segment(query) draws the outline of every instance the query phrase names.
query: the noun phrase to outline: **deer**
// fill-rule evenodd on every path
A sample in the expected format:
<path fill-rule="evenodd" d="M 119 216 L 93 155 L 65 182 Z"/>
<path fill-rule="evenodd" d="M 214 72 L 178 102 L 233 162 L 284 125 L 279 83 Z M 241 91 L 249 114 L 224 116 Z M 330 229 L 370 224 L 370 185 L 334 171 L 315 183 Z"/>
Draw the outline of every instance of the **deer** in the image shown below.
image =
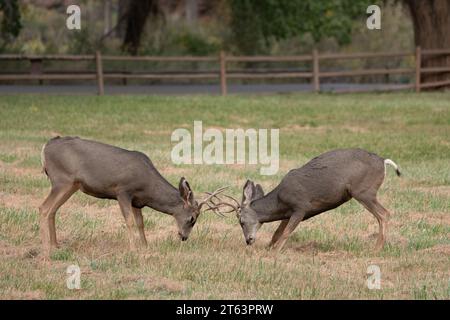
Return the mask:
<path fill-rule="evenodd" d="M 228 203 L 218 196 L 213 196 L 213 201 L 217 207 L 232 207 L 227 212 L 235 211 L 247 245 L 252 245 L 256 239 L 256 233 L 263 224 L 277 221 L 281 221 L 272 238 L 268 247 L 277 251 L 281 250 L 290 234 L 294 231 L 301 221 L 307 220 L 319 214 L 336 208 L 353 198 L 365 207 L 377 219 L 379 226 L 379 231 L 375 249 L 379 252 L 384 246 L 386 238 L 387 223 L 391 213 L 381 205 L 377 198 L 377 193 L 385 178 L 387 165 L 393 166 L 397 175 L 401 175 L 397 164 L 389 159 L 385 159 L 373 153 L 357 148 L 352 149 L 338 149 L 329 151 L 314 158 L 301 167 L 289 171 L 278 185 L 266 195 L 261 186 L 250 180 L 246 181 L 243 189 L 241 202 L 229 195 L 221 194 L 230 199 L 235 203 Z"/>
<path fill-rule="evenodd" d="M 127 227 L 129 242 L 132 249 L 146 248 L 147 244 L 145 235 L 142 208 L 147 207 L 174 217 L 178 228 L 178 236 L 182 241 L 186 241 L 205 204 L 209 208 L 205 211 L 214 209 L 208 202 L 210 198 L 219 195 L 226 187 L 218 189 L 199 202 L 194 199 L 194 194 L 188 182 L 184 177 L 180 178 L 178 189 L 170 184 L 157 170 L 148 156 L 138 151 L 131 151 L 99 142 L 69 136 L 65 137 L 58 136 L 51 139 L 42 147 L 41 158 L 43 171 L 51 182 L 51 191 L 39 208 L 40 216 L 40 234 L 44 252 L 48 255 L 58 246 L 55 227 L 55 216 L 57 211 L 73 194 L 79 190 L 88 195 L 102 199 L 117 200 Z"/>

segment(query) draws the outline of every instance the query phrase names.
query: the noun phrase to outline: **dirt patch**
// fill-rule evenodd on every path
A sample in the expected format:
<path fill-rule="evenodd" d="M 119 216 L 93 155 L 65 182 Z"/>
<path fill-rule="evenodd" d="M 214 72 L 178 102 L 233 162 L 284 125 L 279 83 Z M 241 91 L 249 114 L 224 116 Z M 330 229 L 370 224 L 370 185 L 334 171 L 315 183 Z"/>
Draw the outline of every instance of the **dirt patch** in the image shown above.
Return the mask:
<path fill-rule="evenodd" d="M 449 225 L 450 227 L 450 214 L 442 212 L 443 213 L 435 212 L 413 212 L 408 215 L 411 220 L 416 221 L 424 220 L 426 222 L 430 224 L 442 224 Z"/>
<path fill-rule="evenodd" d="M 311 241 L 300 245 L 293 245 L 287 249 L 298 253 L 315 256 L 319 258 L 329 259 L 333 260 L 335 259 L 352 258 L 353 256 L 352 254 L 346 251 L 341 250 L 337 250 L 325 251 L 322 247 L 321 243 L 315 241 Z"/>
<path fill-rule="evenodd" d="M 157 241 L 162 241 L 172 236 L 177 234 L 177 228 L 173 223 L 170 225 L 164 226 L 164 228 L 156 228 L 150 231 L 146 230 L 145 231 L 146 238 L 148 243 L 150 244 Z"/>
<path fill-rule="evenodd" d="M 317 126 L 303 125 L 294 124 L 286 126 L 285 126 L 281 129 L 284 131 L 310 131 L 321 132 L 325 132 L 329 129 L 331 129 L 324 126 Z"/>
<path fill-rule="evenodd" d="M 15 246 L 9 244 L 4 241 L 0 241 L 0 256 L 4 258 L 20 258 L 18 259 L 25 258 L 34 258 L 38 255 L 38 251 L 35 247 L 29 246 L 23 246 L 23 245 L 19 247 Z"/>
<path fill-rule="evenodd" d="M 352 258 L 355 256 L 349 252 L 341 250 L 334 250 L 332 251 L 318 252 L 317 256 L 320 258 L 335 260 L 337 260 L 341 261 L 343 259 L 347 259 Z"/>
<path fill-rule="evenodd" d="M 231 123 L 236 124 L 238 123 L 243 124 L 248 124 L 250 121 L 249 120 L 244 118 L 240 116 L 230 115 L 229 118 L 231 121 L 232 119 Z"/>
<path fill-rule="evenodd" d="M 45 137 L 49 137 L 49 141 L 52 138 L 59 136 L 63 136 L 65 135 L 61 133 L 56 131 L 52 131 L 44 130 L 45 131 L 41 131 L 41 135 Z"/>
<path fill-rule="evenodd" d="M 20 209 L 22 209 L 32 207 L 37 209 L 43 200 L 44 199 L 40 200 L 34 197 L 27 195 L 17 194 L 13 194 L 0 192 L 0 204 L 7 207 L 19 210 Z"/>
<path fill-rule="evenodd" d="M 186 168 L 174 167 L 166 167 L 158 169 L 161 173 L 163 176 L 171 174 L 181 175 L 186 175 L 191 172 L 191 169 Z"/>
<path fill-rule="evenodd" d="M 7 289 L 2 296 L 2 299 L 9 300 L 40 300 L 45 298 L 45 292 L 41 290 L 23 291 L 19 291 L 15 289 Z"/>
<path fill-rule="evenodd" d="M 172 133 L 172 131 L 168 130 L 151 130 L 153 131 L 148 130 L 144 130 L 144 134 L 151 136 L 158 136 L 165 135 L 170 136 Z"/>
<path fill-rule="evenodd" d="M 25 176 L 31 176 L 35 177 L 40 175 L 44 176 L 41 170 L 42 169 L 34 168 L 26 168 L 16 167 L 10 164 L 6 164 L 0 161 L 0 170 L 5 171 L 7 172 L 5 173 L 11 174 L 22 177 Z"/>
<path fill-rule="evenodd" d="M 430 248 L 427 248 L 420 251 L 430 252 L 441 255 L 449 257 L 450 255 L 450 245 L 447 245 L 443 244 L 441 245 L 437 245 Z"/>
<path fill-rule="evenodd" d="M 294 124 L 292 125 L 286 126 L 282 128 L 283 130 L 294 131 L 303 131 L 303 132 L 307 131 L 312 132 L 327 132 L 328 130 L 332 130 L 339 129 L 347 131 L 354 133 L 365 133 L 370 131 L 365 127 L 355 126 L 346 125 L 342 126 L 320 126 L 300 125 Z"/>
<path fill-rule="evenodd" d="M 125 276 L 120 279 L 116 282 L 119 285 L 123 285 L 134 284 L 146 290 L 157 291 L 180 292 L 185 291 L 185 285 L 178 281 L 162 277 L 148 277 L 136 275 L 129 276 Z"/>
<path fill-rule="evenodd" d="M 444 185 L 440 185 L 442 186 L 421 187 L 417 187 L 413 189 L 419 191 L 421 192 L 424 192 L 433 194 L 438 195 L 450 197 L 450 186 Z"/>
<path fill-rule="evenodd" d="M 353 133 L 365 133 L 371 131 L 367 129 L 368 128 L 357 126 L 342 126 L 337 128 L 340 128 Z"/>
<path fill-rule="evenodd" d="M 295 251 L 303 253 L 309 253 L 315 255 L 321 250 L 321 248 L 320 243 L 319 243 L 315 241 L 310 241 L 312 242 L 304 243 L 306 244 L 296 245 L 291 248 Z"/>

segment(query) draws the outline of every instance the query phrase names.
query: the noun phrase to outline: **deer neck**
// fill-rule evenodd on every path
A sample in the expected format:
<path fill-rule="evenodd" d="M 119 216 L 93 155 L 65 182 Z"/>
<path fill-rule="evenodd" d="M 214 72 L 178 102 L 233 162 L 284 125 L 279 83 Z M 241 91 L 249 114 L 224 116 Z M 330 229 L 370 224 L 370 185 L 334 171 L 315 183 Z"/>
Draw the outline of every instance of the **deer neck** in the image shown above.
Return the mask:
<path fill-rule="evenodd" d="M 178 189 L 171 185 L 168 181 L 161 177 L 157 182 L 153 181 L 151 186 L 147 187 L 145 193 L 145 205 L 155 210 L 171 215 L 178 213 L 183 207 L 183 201 L 181 197 Z"/>
<path fill-rule="evenodd" d="M 255 200 L 251 202 L 250 206 L 257 214 L 258 219 L 260 223 L 273 222 L 271 221 L 283 220 L 289 218 L 287 210 L 280 202 L 278 198 L 278 194 L 277 189 L 275 189 L 263 197 L 259 199 Z"/>

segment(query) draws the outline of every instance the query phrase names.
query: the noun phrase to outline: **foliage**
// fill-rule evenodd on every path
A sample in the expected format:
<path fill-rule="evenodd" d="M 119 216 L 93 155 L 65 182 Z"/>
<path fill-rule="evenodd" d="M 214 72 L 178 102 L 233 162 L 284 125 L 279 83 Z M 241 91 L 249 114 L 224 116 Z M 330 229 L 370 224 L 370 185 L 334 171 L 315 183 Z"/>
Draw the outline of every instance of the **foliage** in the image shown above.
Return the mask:
<path fill-rule="evenodd" d="M 352 1 L 301 1 L 295 0 L 291 3 L 287 1 L 263 0 L 257 3 L 253 0 L 222 0 L 215 10 L 210 12 L 207 16 L 201 15 L 194 25 L 186 24 L 183 18 L 179 18 L 181 9 L 175 12 L 164 11 L 165 18 L 150 16 L 145 25 L 138 54 L 176 55 L 214 55 L 222 48 L 229 52 L 239 54 L 247 54 L 261 53 L 273 55 L 293 55 L 308 52 L 314 47 L 322 51 L 350 51 L 385 50 L 389 48 L 396 51 L 410 50 L 413 39 L 413 33 L 410 18 L 403 6 L 403 2 L 383 1 L 382 30 L 369 30 L 365 27 L 366 9 L 365 0 Z M 67 30 L 65 26 L 66 10 L 43 7 L 34 2 L 25 2 L 20 4 L 20 16 L 23 27 L 18 37 L 3 46 L 2 52 L 33 53 L 67 53 L 74 54 L 91 52 L 97 48 L 110 54 L 120 54 L 124 34 L 113 32 L 106 38 L 102 39 L 104 29 L 103 8 L 98 1 L 88 0 L 82 2 L 82 30 Z M 236 21 L 236 13 L 231 10 L 248 8 L 237 13 L 241 19 Z M 289 15 L 276 14 L 270 11 L 288 11 Z M 113 26 L 117 21 L 117 13 L 113 11 Z M 273 6 L 276 10 L 267 9 L 267 3 Z M 347 12 L 347 7 L 354 8 Z M 395 12 L 395 17 L 388 20 Z M 0 22 L 3 15 L 0 11 Z M 295 6 L 301 6 L 293 11 Z M 346 28 L 352 31 L 348 34 Z"/>
<path fill-rule="evenodd" d="M 219 45 L 210 39 L 206 38 L 200 34 L 187 31 L 184 31 L 178 36 L 177 41 L 187 52 L 193 55 L 206 55 L 213 54 L 219 51 Z"/>
<path fill-rule="evenodd" d="M 91 53 L 95 51 L 95 40 L 92 35 L 87 28 L 82 28 L 81 30 L 77 30 L 71 33 L 73 34 L 71 38 L 70 37 L 69 51 L 73 53 L 82 54 L 87 54 Z"/>
<path fill-rule="evenodd" d="M 325 37 L 331 37 L 337 39 L 340 44 L 350 43 L 351 39 L 352 22 L 359 17 L 366 17 L 366 9 L 368 5 L 380 1 L 358 0 L 339 0 L 335 1 L 323 0 L 292 0 L 288 1 L 278 0 L 230 0 L 232 18 L 231 26 L 238 49 L 246 53 L 253 53 L 261 49 L 272 38 L 278 40 L 310 33 L 316 42 Z"/>
<path fill-rule="evenodd" d="M 0 35 L 6 43 L 12 39 L 12 38 L 16 38 L 19 34 L 22 27 L 20 10 L 19 9 L 18 0 L 0 0 Z"/>

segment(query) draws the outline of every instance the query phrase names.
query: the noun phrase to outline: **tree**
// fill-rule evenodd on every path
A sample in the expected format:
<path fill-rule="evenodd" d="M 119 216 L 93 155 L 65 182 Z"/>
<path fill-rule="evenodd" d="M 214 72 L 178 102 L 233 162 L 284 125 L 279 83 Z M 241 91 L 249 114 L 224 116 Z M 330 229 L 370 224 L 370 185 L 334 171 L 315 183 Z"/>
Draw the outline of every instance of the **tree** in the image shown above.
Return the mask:
<path fill-rule="evenodd" d="M 429 49 L 450 48 L 450 0 L 403 0 L 404 4 L 409 8 L 414 28 L 415 44 L 423 49 Z M 422 67 L 450 67 L 450 55 L 440 55 L 436 56 L 425 56 L 422 60 Z M 450 80 L 450 72 L 445 73 L 425 74 L 422 75 L 422 82 L 432 82 L 446 80 Z"/>
<path fill-rule="evenodd" d="M 358 18 L 366 17 L 366 7 L 371 4 L 381 4 L 387 1 L 349 0 L 291 0 L 287 1 L 281 0 L 229 0 L 232 14 L 231 27 L 235 42 L 239 50 L 246 54 L 253 54 L 261 51 L 271 38 L 278 40 L 300 35 L 310 33 L 316 42 L 325 37 L 331 37 L 337 39 L 340 44 L 349 43 L 353 21 Z M 423 49 L 450 48 L 450 0 L 398 0 L 409 10 L 414 28 L 415 44 Z M 450 67 L 450 55 L 428 56 L 422 60 L 422 67 Z M 445 80 L 450 79 L 450 72 L 436 74 L 423 74 L 422 82 Z"/>
<path fill-rule="evenodd" d="M 105 0 L 103 4 L 103 17 L 104 21 L 103 26 L 103 35 L 107 35 L 110 31 L 111 33 L 112 25 L 112 0 Z"/>
<path fill-rule="evenodd" d="M 291 0 L 287 1 L 279 0 L 230 0 L 231 14 L 231 27 L 235 42 L 240 51 L 246 54 L 252 54 L 259 51 L 272 39 L 280 40 L 308 33 L 317 41 L 324 37 L 334 37 L 340 44 L 348 43 L 351 39 L 351 30 L 354 20 L 366 12 L 367 6 L 375 1 L 365 0 Z"/>
<path fill-rule="evenodd" d="M 189 24 L 195 24 L 197 20 L 198 16 L 198 1 L 196 0 L 185 0 L 185 7 L 186 19 Z"/>
<path fill-rule="evenodd" d="M 134 55 L 136 55 L 138 51 L 140 44 L 141 37 L 147 20 L 149 16 L 153 17 L 157 17 L 160 13 L 159 5 L 157 0 L 129 0 L 128 3 L 128 8 L 125 14 L 125 23 L 126 27 L 125 34 L 123 42 L 123 49 Z"/>
<path fill-rule="evenodd" d="M 21 21 L 21 17 L 18 2 L 17 0 L 0 0 L 0 35 L 2 39 L 6 42 L 10 41 L 18 36 L 22 27 Z"/>
<path fill-rule="evenodd" d="M 123 38 L 125 34 L 125 25 L 127 14 L 126 14 L 128 10 L 130 0 L 118 0 L 118 18 L 115 35 L 120 38 Z"/>

